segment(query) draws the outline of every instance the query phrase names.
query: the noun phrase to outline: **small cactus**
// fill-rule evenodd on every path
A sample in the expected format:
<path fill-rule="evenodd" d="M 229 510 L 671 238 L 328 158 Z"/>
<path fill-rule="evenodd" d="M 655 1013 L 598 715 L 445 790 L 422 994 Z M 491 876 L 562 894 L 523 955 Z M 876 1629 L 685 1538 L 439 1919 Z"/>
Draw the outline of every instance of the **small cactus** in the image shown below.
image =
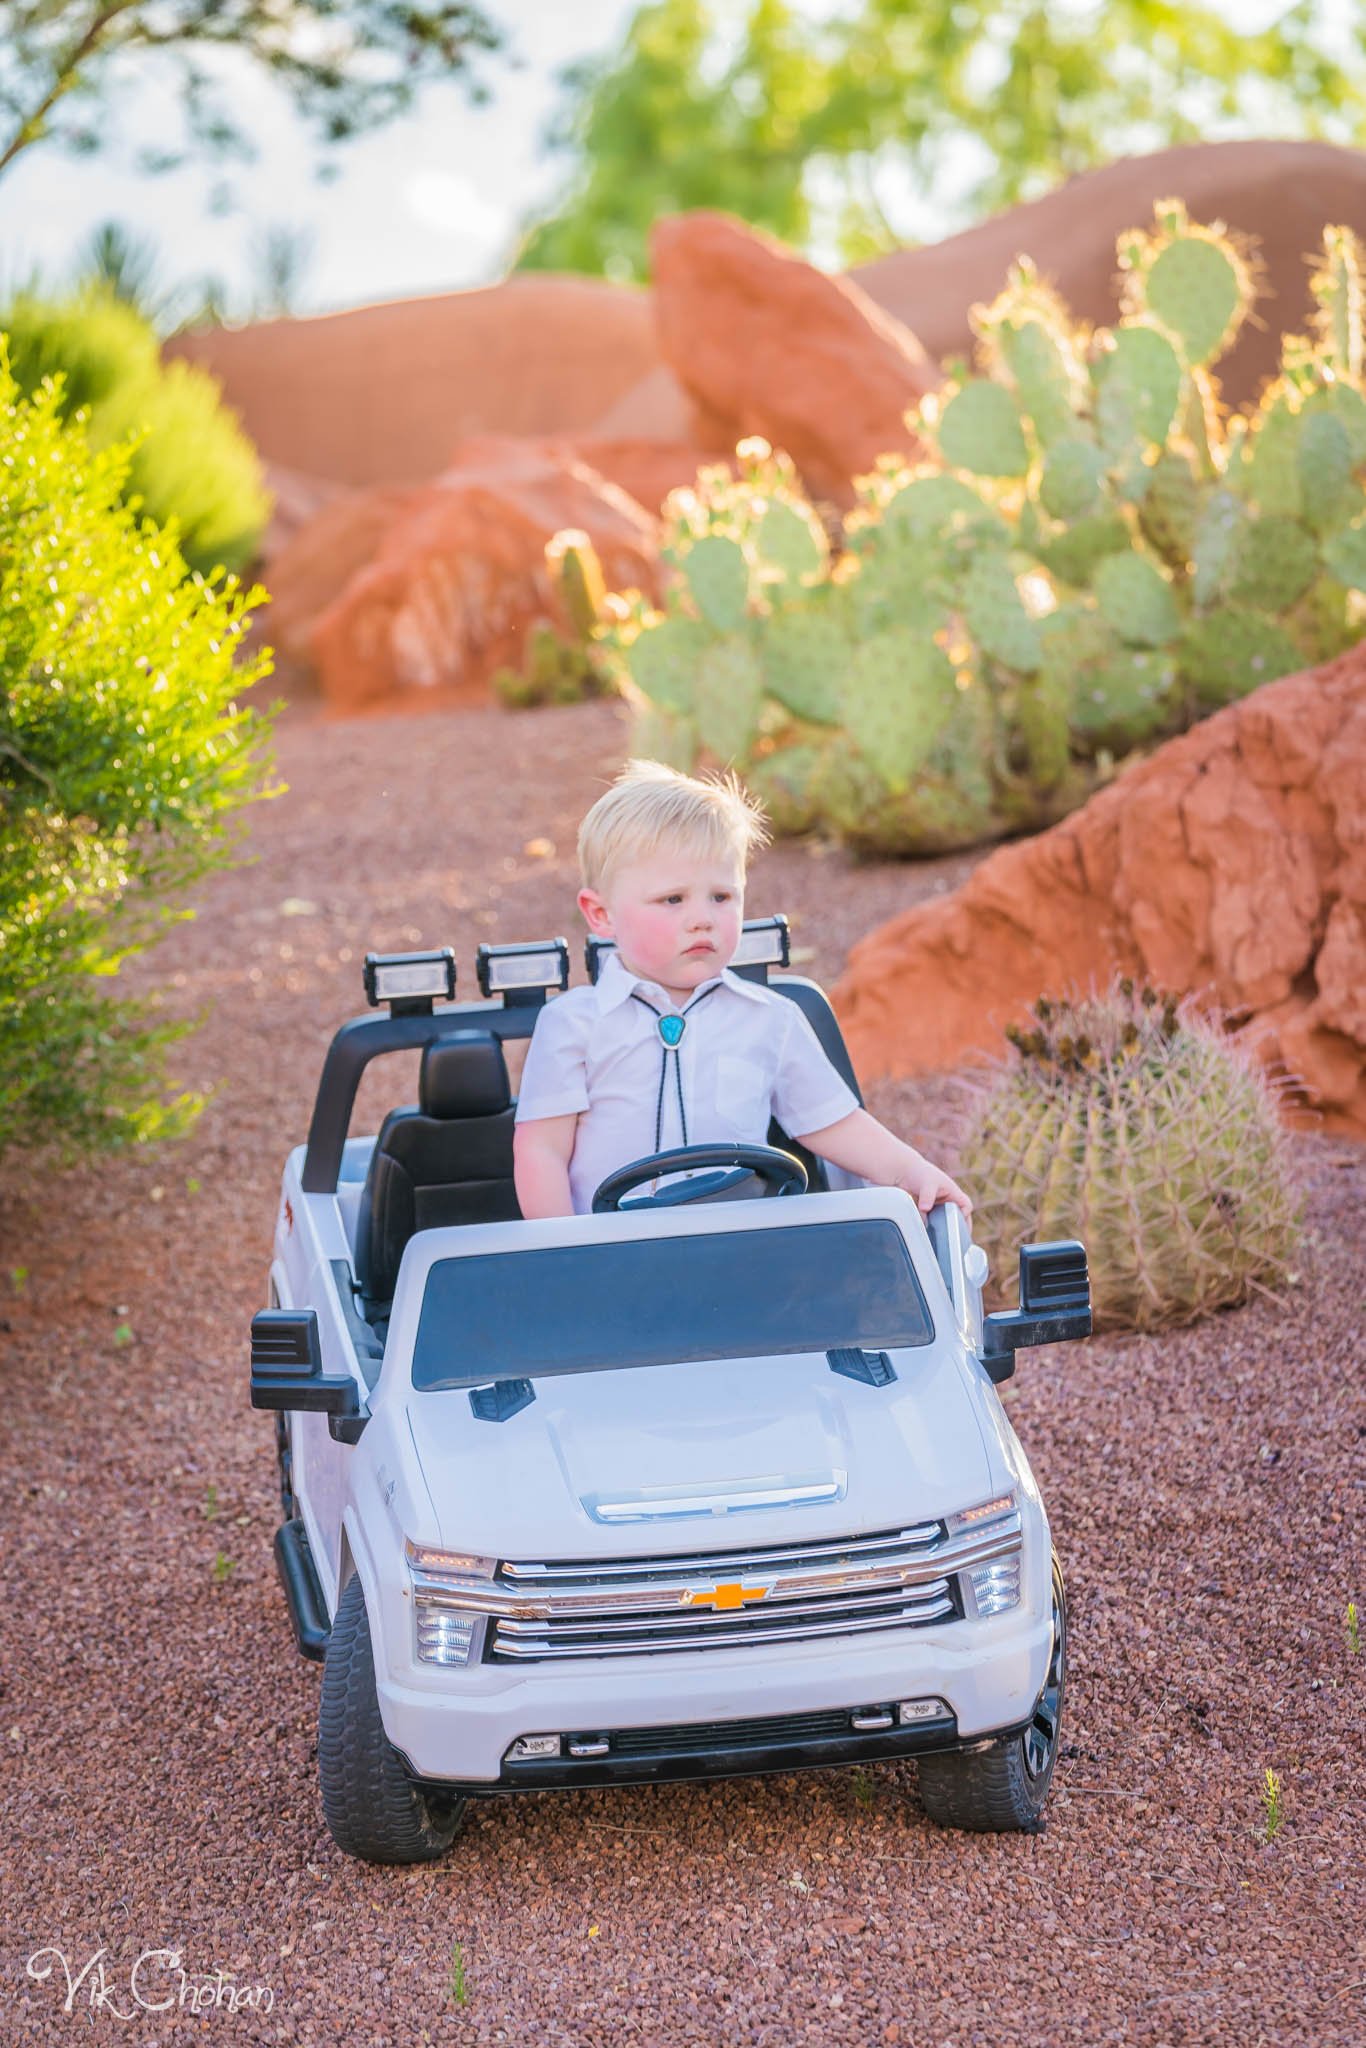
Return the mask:
<path fill-rule="evenodd" d="M 1087 1244 L 1096 1328 L 1152 1329 L 1187 1323 L 1216 1308 L 1236 1304 L 1283 1278 L 1296 1241 L 1300 1207 L 1274 1087 L 1247 1053 L 1211 1022 L 1162 991 L 1118 980 L 1100 995 L 1039 1001 L 1028 1023 L 1008 1029 L 1013 1054 L 973 1096 L 960 1153 L 959 1175 L 974 1197 L 974 1230 L 998 1273 L 1011 1269 L 1020 1242 L 1074 1236 Z"/>

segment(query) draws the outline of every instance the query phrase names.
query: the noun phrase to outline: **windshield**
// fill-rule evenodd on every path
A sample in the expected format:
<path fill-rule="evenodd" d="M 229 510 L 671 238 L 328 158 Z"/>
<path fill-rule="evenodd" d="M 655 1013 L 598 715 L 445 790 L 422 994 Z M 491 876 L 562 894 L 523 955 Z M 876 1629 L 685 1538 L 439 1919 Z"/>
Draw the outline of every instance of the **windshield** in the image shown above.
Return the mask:
<path fill-rule="evenodd" d="M 422 1391 L 469 1387 L 497 1379 L 857 1347 L 875 1350 L 923 1346 L 934 1336 L 932 1320 L 900 1230 L 888 1219 L 842 1221 L 453 1257 L 434 1262 L 428 1275 L 413 1359 L 413 1385 Z"/>

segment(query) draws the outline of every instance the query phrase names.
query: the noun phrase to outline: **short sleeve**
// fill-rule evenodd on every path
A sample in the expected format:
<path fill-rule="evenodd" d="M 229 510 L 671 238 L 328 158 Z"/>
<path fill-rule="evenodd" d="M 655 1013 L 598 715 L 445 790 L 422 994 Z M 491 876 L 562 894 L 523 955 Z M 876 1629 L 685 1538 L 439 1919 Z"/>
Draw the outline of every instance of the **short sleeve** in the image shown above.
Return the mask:
<path fill-rule="evenodd" d="M 562 997 L 548 1002 L 539 1015 L 526 1055 L 516 1109 L 517 1123 L 584 1112 L 589 1105 L 586 1071 L 586 1020 L 570 997 Z"/>
<path fill-rule="evenodd" d="M 858 1109 L 859 1101 L 828 1059 L 805 1015 L 785 996 L 781 1002 L 790 1011 L 773 1090 L 773 1114 L 789 1136 L 799 1139 L 829 1126 Z"/>

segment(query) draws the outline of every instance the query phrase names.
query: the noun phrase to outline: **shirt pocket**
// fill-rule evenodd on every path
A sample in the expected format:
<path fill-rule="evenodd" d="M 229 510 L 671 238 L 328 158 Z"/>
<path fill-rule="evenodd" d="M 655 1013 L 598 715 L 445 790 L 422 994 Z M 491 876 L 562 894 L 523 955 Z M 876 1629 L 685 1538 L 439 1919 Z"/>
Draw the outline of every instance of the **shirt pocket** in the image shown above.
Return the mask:
<path fill-rule="evenodd" d="M 767 1139 L 773 1078 L 761 1061 L 732 1054 L 722 1054 L 716 1058 L 714 1073 L 715 1106 L 718 1117 L 736 1138 L 762 1143 Z"/>

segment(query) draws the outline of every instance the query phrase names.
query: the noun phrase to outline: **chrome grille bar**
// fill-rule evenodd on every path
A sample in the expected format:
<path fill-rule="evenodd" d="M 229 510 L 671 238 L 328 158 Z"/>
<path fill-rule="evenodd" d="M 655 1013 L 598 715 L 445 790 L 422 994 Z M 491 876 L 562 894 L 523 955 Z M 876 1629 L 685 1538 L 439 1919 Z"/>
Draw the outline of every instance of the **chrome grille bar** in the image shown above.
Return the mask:
<path fill-rule="evenodd" d="M 557 1616 L 548 1626 L 555 1636 L 600 1635 L 637 1633 L 684 1622 L 692 1634 L 713 1633 L 742 1618 L 736 1609 L 710 1613 L 704 1609 L 662 1609 L 656 1606 L 648 1615 L 625 1618 L 597 1618 L 579 1621 Z M 745 1611 L 743 1619 L 760 1624 L 770 1616 L 782 1618 L 840 1613 L 839 1595 L 835 1599 L 787 1601 Z M 499 1637 L 547 1637 L 547 1624 L 544 1620 L 503 1617 L 497 1623 Z M 908 1603 L 907 1591 L 898 1587 L 858 1601 L 858 1612 L 875 1612 L 892 1603 L 904 1608 Z M 927 1586 L 917 1586 L 911 1599 L 914 1605 L 948 1594 L 949 1580 L 940 1577 Z"/>
<path fill-rule="evenodd" d="M 907 1602 L 902 1611 L 883 1616 L 863 1616 L 756 1628 L 757 1616 L 736 1617 L 726 1635 L 710 1634 L 700 1641 L 693 1624 L 679 1634 L 664 1623 L 658 1634 L 647 1641 L 568 1644 L 542 1637 L 534 1641 L 503 1642 L 501 1626 L 497 1628 L 491 1652 L 500 1659 L 558 1659 L 582 1656 L 595 1657 L 677 1649 L 690 1650 L 726 1644 L 815 1639 L 881 1629 L 927 1623 L 957 1615 L 953 1600 L 947 1596 L 925 1607 Z"/>
<path fill-rule="evenodd" d="M 554 1588 L 575 1580 L 592 1581 L 610 1577 L 680 1576 L 732 1576 L 741 1571 L 763 1571 L 787 1564 L 808 1565 L 826 1559 L 841 1559 L 908 1545 L 922 1548 L 944 1538 L 942 1523 L 933 1520 L 898 1531 L 840 1541 L 687 1554 L 670 1554 L 664 1557 L 556 1563 L 501 1562 L 498 1576 L 514 1584 L 529 1582 Z"/>

